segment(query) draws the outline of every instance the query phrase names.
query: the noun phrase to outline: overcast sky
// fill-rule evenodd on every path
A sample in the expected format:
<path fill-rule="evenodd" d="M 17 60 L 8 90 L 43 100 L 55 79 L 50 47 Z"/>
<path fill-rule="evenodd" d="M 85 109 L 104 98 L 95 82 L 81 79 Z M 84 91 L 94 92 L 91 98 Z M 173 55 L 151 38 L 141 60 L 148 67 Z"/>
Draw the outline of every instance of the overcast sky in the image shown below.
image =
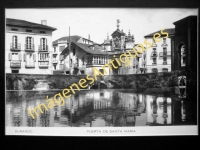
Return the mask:
<path fill-rule="evenodd" d="M 107 37 L 107 33 L 111 39 L 111 35 L 117 28 L 117 19 L 121 20 L 120 26 L 120 30 L 122 29 L 127 35 L 129 30 L 134 35 L 136 43 L 140 43 L 144 41 L 144 36 L 151 33 L 162 29 L 163 28 L 174 28 L 173 22 L 177 21 L 181 19 L 190 15 L 198 15 L 198 9 L 179 9 L 163 8 L 157 9 L 151 8 L 147 9 L 139 8 L 141 9 L 131 8 L 63 8 L 45 9 L 6 9 L 6 18 L 20 19 L 36 23 L 41 23 L 41 20 L 47 20 L 47 25 L 57 28 L 57 30 L 53 32 L 52 41 L 56 40 L 61 37 L 69 35 L 69 25 L 70 27 L 70 35 L 78 35 L 87 38 L 90 33 L 90 39 L 96 42 L 101 44 Z"/>

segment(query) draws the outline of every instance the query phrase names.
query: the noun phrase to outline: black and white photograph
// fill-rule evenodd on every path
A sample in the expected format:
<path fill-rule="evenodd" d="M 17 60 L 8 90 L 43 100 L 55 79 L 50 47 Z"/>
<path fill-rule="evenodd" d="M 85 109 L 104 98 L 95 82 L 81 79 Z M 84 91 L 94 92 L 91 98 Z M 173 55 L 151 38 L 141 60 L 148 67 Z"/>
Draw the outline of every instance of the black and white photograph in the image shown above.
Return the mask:
<path fill-rule="evenodd" d="M 197 95 L 198 49 L 197 44 L 198 28 L 198 9 L 192 8 L 5 8 L 5 131 L 5 135 L 52 136 L 147 136 L 170 135 L 198 135 L 198 114 Z"/>

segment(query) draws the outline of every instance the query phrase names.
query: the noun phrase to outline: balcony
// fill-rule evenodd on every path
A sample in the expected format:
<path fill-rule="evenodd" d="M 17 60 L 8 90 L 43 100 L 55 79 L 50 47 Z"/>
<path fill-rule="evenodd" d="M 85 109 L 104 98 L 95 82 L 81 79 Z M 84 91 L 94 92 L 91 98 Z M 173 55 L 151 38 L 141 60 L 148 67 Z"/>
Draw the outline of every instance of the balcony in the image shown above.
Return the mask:
<path fill-rule="evenodd" d="M 48 52 L 48 45 L 39 45 L 38 48 L 39 52 Z"/>
<path fill-rule="evenodd" d="M 17 51 L 21 50 L 21 44 L 17 43 L 19 44 L 11 43 L 10 44 L 10 50 L 14 50 Z"/>
<path fill-rule="evenodd" d="M 52 60 L 53 65 L 54 64 L 57 64 L 58 62 L 58 60 Z"/>
<path fill-rule="evenodd" d="M 41 67 L 48 67 L 49 66 L 49 62 L 38 62 L 40 68 Z"/>
<path fill-rule="evenodd" d="M 34 68 L 35 66 L 35 62 L 26 62 L 25 65 L 26 68 Z"/>
<path fill-rule="evenodd" d="M 25 51 L 34 51 L 35 50 L 34 45 L 35 44 L 25 44 Z"/>
<path fill-rule="evenodd" d="M 19 60 L 12 60 L 14 61 L 10 61 L 10 67 L 15 68 L 20 68 L 21 66 L 21 61 Z"/>

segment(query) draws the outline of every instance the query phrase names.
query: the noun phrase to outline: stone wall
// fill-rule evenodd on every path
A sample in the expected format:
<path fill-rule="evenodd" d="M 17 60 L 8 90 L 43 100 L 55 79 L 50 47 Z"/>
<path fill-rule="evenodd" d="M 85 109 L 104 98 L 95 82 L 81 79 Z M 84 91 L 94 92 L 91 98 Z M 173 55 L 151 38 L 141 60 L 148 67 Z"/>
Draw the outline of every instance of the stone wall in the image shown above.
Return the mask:
<path fill-rule="evenodd" d="M 186 76 L 191 77 L 188 79 L 191 85 L 192 84 L 194 88 L 195 87 L 196 79 L 194 75 L 187 75 L 191 73 L 187 73 L 182 71 L 174 71 L 174 72 L 152 73 L 141 74 L 123 75 L 106 75 L 103 77 L 99 77 L 98 81 L 100 81 L 100 84 L 104 84 L 106 86 L 100 86 L 104 88 L 115 89 L 140 89 L 155 88 L 159 88 L 174 87 L 178 85 L 178 76 Z M 82 78 L 86 79 L 86 75 L 39 75 L 35 74 L 30 75 L 26 74 L 6 74 L 6 89 L 9 90 L 34 90 L 39 80 L 43 80 L 48 83 L 49 89 L 61 89 L 69 87 L 71 84 L 76 83 L 78 84 L 78 81 Z M 99 82 L 95 81 L 95 85 L 99 84 L 97 83 Z M 90 81 L 88 81 L 88 85 Z M 92 86 L 94 85 L 90 85 L 90 87 Z M 190 78 L 193 77 L 192 79 Z"/>

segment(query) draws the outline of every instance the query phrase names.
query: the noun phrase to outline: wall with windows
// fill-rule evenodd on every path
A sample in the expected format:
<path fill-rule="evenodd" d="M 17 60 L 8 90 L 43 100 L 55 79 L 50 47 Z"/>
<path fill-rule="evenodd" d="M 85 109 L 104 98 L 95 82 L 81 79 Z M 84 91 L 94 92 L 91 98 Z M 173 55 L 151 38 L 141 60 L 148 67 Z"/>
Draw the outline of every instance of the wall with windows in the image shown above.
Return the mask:
<path fill-rule="evenodd" d="M 166 39 L 164 38 L 163 37 L 161 42 L 156 42 L 156 45 L 155 45 L 150 48 L 149 48 L 145 51 L 146 55 L 146 60 L 147 72 L 150 73 L 155 71 L 156 72 L 164 72 L 171 71 L 171 39 L 169 38 Z M 153 43 L 153 37 L 149 38 L 147 38 L 147 41 Z M 148 46 L 147 44 L 146 47 Z"/>
<path fill-rule="evenodd" d="M 53 67 L 51 62 L 52 58 L 51 56 L 52 50 L 52 31 L 49 31 L 41 29 L 34 29 L 18 27 L 11 27 L 7 26 L 6 29 L 5 53 L 6 67 L 6 73 L 18 73 L 39 74 L 52 74 L 52 67 Z"/>

